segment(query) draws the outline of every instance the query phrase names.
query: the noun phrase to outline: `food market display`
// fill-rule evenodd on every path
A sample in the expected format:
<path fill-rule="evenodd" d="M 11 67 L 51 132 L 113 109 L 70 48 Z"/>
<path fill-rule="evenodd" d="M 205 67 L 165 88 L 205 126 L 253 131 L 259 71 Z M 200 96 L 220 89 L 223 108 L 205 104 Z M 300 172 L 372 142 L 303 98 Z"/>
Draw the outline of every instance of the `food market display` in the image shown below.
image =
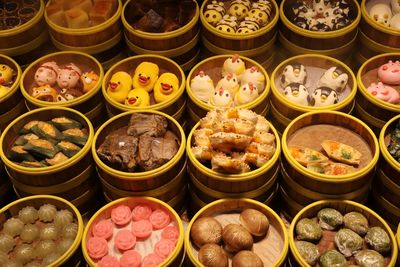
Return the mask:
<path fill-rule="evenodd" d="M 25 124 L 19 131 L 19 136 L 15 141 L 13 145 L 7 153 L 7 157 L 12 161 L 22 166 L 36 168 L 58 165 L 68 160 L 80 151 L 88 139 L 87 129 L 84 128 L 81 123 L 72 119 L 65 117 L 57 117 L 47 121 L 33 120 Z"/>
<path fill-rule="evenodd" d="M 78 229 L 77 221 L 72 212 L 66 209 L 60 209 L 51 204 L 44 204 L 37 209 L 32 206 L 26 206 L 20 209 L 17 216 L 7 219 L 1 227 L 0 236 L 0 266 L 48 266 L 60 258 L 65 252 L 69 250 L 77 235 Z"/>
<path fill-rule="evenodd" d="M 90 69 L 85 66 L 78 66 L 80 64 L 71 62 L 66 64 L 61 64 L 54 61 L 49 61 L 43 63 L 34 70 L 34 82 L 31 87 L 26 89 L 29 95 L 38 100 L 50 102 L 64 102 L 73 100 L 87 93 L 99 85 L 99 74 Z"/>
<path fill-rule="evenodd" d="M 133 71 L 133 77 L 127 71 L 116 71 L 111 77 L 108 83 L 106 91 L 109 97 L 116 102 L 132 107 L 145 107 L 162 102 L 169 101 L 175 97 L 178 92 L 180 85 L 178 77 L 174 74 L 170 72 L 162 72 L 157 64 L 150 62 L 140 62 Z"/>
<path fill-rule="evenodd" d="M 257 31 L 268 24 L 273 16 L 274 8 L 270 0 L 259 0 L 255 1 L 249 0 L 239 0 L 219 1 L 213 0 L 207 2 L 204 9 L 204 16 L 205 20 L 219 31 L 234 34 L 248 34 Z"/>
<path fill-rule="evenodd" d="M 200 69 L 190 81 L 190 89 L 194 96 L 203 102 L 207 103 L 215 107 L 230 107 L 243 105 L 255 101 L 265 89 L 266 78 L 258 67 L 249 63 L 251 62 L 245 62 L 239 55 L 235 54 L 224 61 L 222 66 L 213 66 L 213 68 L 207 69 Z"/>
<path fill-rule="evenodd" d="M 178 151 L 180 144 L 176 134 L 169 129 L 168 121 L 164 116 L 155 114 L 149 114 L 133 113 L 127 126 L 115 130 L 110 133 L 100 145 L 97 150 L 98 155 L 102 161 L 111 167 L 121 171 L 130 172 L 150 171 L 163 165 L 172 159 Z"/>
<path fill-rule="evenodd" d="M 288 141 L 289 152 L 293 158 L 306 168 L 317 173 L 329 175 L 345 175 L 359 170 L 365 167 L 372 159 L 372 153 L 371 149 L 363 138 L 356 133 L 350 130 L 340 126 L 325 124 L 318 124 L 301 128 L 291 135 Z"/>
<path fill-rule="evenodd" d="M 48 19 L 58 26 L 73 29 L 80 29 L 95 26 L 103 23 L 114 15 L 118 6 L 118 0 L 84 0 L 80 1 L 56 0 L 51 0 L 49 4 L 46 7 L 46 12 Z"/>
<path fill-rule="evenodd" d="M 2 1 L 0 4 L 0 11 L 1 17 L 0 26 L 0 30 L 10 30 L 14 28 L 22 25 L 31 20 L 37 14 L 41 4 L 40 0 L 14 0 L 10 1 Z"/>
<path fill-rule="evenodd" d="M 295 226 L 295 242 L 296 248 L 303 259 L 312 266 L 319 266 L 323 267 L 334 266 L 348 266 L 352 265 L 363 266 L 387 266 L 390 258 L 393 245 L 388 233 L 381 226 L 372 226 L 365 215 L 356 211 L 349 211 L 343 214 L 334 208 L 326 207 L 318 211 L 316 217 L 300 219 Z"/>
<path fill-rule="evenodd" d="M 270 124 L 265 118 L 249 110 L 243 109 L 230 108 L 228 109 L 216 109 L 208 112 L 206 117 L 200 120 L 200 126 L 194 131 L 193 136 L 192 152 L 197 159 L 208 167 L 217 172 L 224 173 L 244 173 L 261 167 L 272 158 L 276 149 L 275 136 L 270 130 Z"/>
<path fill-rule="evenodd" d="M 305 66 L 301 63 L 293 62 L 293 63 L 286 65 L 278 76 L 276 82 L 278 89 L 286 99 L 294 103 L 306 106 L 320 107 L 324 107 L 339 103 L 350 94 L 351 88 L 348 84 L 349 75 L 339 66 L 332 66 L 327 69 L 311 66 Z"/>
<path fill-rule="evenodd" d="M 0 98 L 1 98 L 6 95 L 9 90 L 14 83 L 16 78 L 16 70 L 13 69 L 13 68 L 6 64 L 0 64 Z"/>
<path fill-rule="evenodd" d="M 289 18 L 293 24 L 303 29 L 320 32 L 326 32 L 339 30 L 351 24 L 356 16 L 355 11 L 350 4 L 348 0 L 339 1 L 339 0 L 332 1 L 316 0 L 309 2 L 299 0 L 293 3 L 291 8 L 292 14 L 288 15 Z"/>
<path fill-rule="evenodd" d="M 165 208 L 157 207 L 138 202 L 136 205 L 119 204 L 112 207 L 109 211 L 99 215 L 101 217 L 91 225 L 91 230 L 86 238 L 86 250 L 91 259 L 100 267 L 113 266 L 157 266 L 169 257 L 176 247 L 180 234 L 178 226 L 169 213 Z"/>
<path fill-rule="evenodd" d="M 176 1 L 178 0 L 165 1 L 161 3 L 154 0 L 150 1 L 130 1 L 125 10 L 124 15 L 129 25 L 130 25 L 136 30 L 151 33 L 164 33 L 174 31 L 186 25 L 194 18 L 196 10 L 196 2 L 192 0 Z"/>

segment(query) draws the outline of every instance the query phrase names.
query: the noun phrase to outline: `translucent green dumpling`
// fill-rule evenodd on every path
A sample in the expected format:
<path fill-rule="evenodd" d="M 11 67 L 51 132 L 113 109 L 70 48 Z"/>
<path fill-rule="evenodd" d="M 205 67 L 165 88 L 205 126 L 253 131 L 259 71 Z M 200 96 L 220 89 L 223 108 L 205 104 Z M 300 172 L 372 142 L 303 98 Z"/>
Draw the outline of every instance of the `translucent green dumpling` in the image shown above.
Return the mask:
<path fill-rule="evenodd" d="M 368 225 L 368 221 L 366 217 L 362 214 L 358 212 L 350 212 L 346 214 L 345 213 L 344 218 L 343 217 L 345 227 L 350 229 L 362 236 L 364 236 L 367 232 L 369 226 Z"/>
<path fill-rule="evenodd" d="M 352 230 L 343 228 L 338 231 L 335 235 L 334 241 L 335 241 L 336 246 L 338 249 L 344 256 L 349 257 L 353 255 L 358 251 L 362 249 L 363 245 L 363 240 L 358 234 L 353 231 Z"/>
<path fill-rule="evenodd" d="M 311 265 L 315 265 L 319 257 L 319 252 L 316 245 L 310 242 L 304 241 L 296 241 L 295 243 L 298 251 L 303 259 L 309 264 Z"/>
<path fill-rule="evenodd" d="M 300 240 L 311 241 L 311 242 L 315 241 L 319 241 L 322 236 L 322 230 L 317 222 L 314 220 L 306 218 L 302 218 L 296 225 L 295 230 L 297 235 L 297 239 Z"/>
<path fill-rule="evenodd" d="M 365 240 L 369 246 L 370 245 L 373 249 L 382 254 L 384 254 L 390 251 L 391 249 L 391 241 L 389 236 L 385 230 L 380 227 L 371 227 L 367 232 L 365 239 Z"/>
<path fill-rule="evenodd" d="M 322 229 L 330 230 L 334 230 L 337 227 L 343 224 L 343 216 L 340 212 L 335 209 L 331 208 L 324 208 L 319 211 L 317 215 L 319 221 L 319 225 L 320 225 Z"/>
<path fill-rule="evenodd" d="M 320 266 L 321 267 L 347 267 L 347 262 L 345 257 L 339 252 L 335 250 L 329 250 L 321 255 L 319 260 Z"/>
<path fill-rule="evenodd" d="M 356 263 L 361 267 L 372 267 L 370 266 L 377 267 L 382 267 L 386 266 L 384 259 L 384 257 L 379 253 L 373 250 L 370 250 L 366 249 L 368 250 L 363 250 L 357 253 L 355 256 Z"/>

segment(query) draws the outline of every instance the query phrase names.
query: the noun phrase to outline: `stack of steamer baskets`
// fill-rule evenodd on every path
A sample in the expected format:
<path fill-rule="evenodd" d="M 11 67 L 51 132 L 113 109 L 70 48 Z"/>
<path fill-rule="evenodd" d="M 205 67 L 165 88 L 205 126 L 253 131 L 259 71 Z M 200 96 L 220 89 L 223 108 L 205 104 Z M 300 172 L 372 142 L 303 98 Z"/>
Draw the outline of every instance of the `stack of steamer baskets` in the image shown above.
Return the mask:
<path fill-rule="evenodd" d="M 45 7 L 45 2 L 41 0 L 28 1 L 18 0 L 3 2 L 0 8 L 1 21 L 0 32 L 0 54 L 8 55 L 15 58 L 18 63 L 22 66 L 28 64 L 37 58 L 39 54 L 49 50 L 42 46 L 45 44 L 49 36 L 43 15 Z"/>
<path fill-rule="evenodd" d="M 130 51 L 135 55 L 149 54 L 167 57 L 178 63 L 185 72 L 190 70 L 197 62 L 200 56 L 200 52 L 199 41 L 200 37 L 199 16 L 199 7 L 196 1 L 192 0 L 178 1 L 166 1 L 162 3 L 158 1 L 153 0 L 151 1 L 127 1 L 124 5 L 121 18 L 124 27 L 125 41 Z"/>
<path fill-rule="evenodd" d="M 142 109 L 123 113 L 115 116 L 102 125 L 96 132 L 92 146 L 92 151 L 105 198 L 109 201 L 128 196 L 145 196 L 154 197 L 164 201 L 178 212 L 182 214 L 186 200 L 186 159 L 185 152 L 186 138 L 183 130 L 179 123 L 172 117 L 158 111 Z"/>
<path fill-rule="evenodd" d="M 62 51 L 66 51 L 70 50 L 84 52 L 92 55 L 100 61 L 106 70 L 113 64 L 124 57 L 125 44 L 122 40 L 121 24 L 120 19 L 123 5 L 121 0 L 95 1 L 66 1 L 51 0 L 47 2 L 44 13 L 44 17 L 49 28 L 50 36 L 51 40 L 55 47 Z"/>
<path fill-rule="evenodd" d="M 90 121 L 81 113 L 72 109 L 61 107 L 49 107 L 32 110 L 19 117 L 9 124 L 2 134 L 1 139 L 0 155 L 15 191 L 19 197 L 48 194 L 60 196 L 68 200 L 73 204 L 83 213 L 91 211 L 98 203 L 95 196 L 97 192 L 95 173 L 91 151 L 91 145 L 93 140 L 94 130 Z"/>
<path fill-rule="evenodd" d="M 278 6 L 275 1 L 254 0 L 238 1 L 233 0 L 215 1 L 207 0 L 202 3 L 200 13 L 200 17 L 203 28 L 201 37 L 204 50 L 204 56 L 224 54 L 237 54 L 253 59 L 267 69 L 272 65 L 274 59 L 275 43 L 277 32 L 277 24 L 279 16 Z"/>
<path fill-rule="evenodd" d="M 352 50 L 356 42 L 357 32 L 357 26 L 361 17 L 360 7 L 356 0 L 336 1 L 313 1 L 283 0 L 280 6 L 280 18 L 282 22 L 279 31 L 279 40 L 283 50 L 283 54 L 290 56 L 311 53 L 315 53 L 333 57 L 344 61 L 351 62 Z"/>
<path fill-rule="evenodd" d="M 357 83 L 354 74 L 348 66 L 336 59 L 322 55 L 312 54 L 306 54 L 289 58 L 277 66 L 271 76 L 271 107 L 270 111 L 271 117 L 271 121 L 281 135 L 292 120 L 296 119 L 301 114 L 312 111 L 319 111 L 334 110 L 349 113 L 353 111 L 357 87 Z"/>
<path fill-rule="evenodd" d="M 361 2 L 361 9 L 362 17 L 359 28 L 359 38 L 360 48 L 356 54 L 359 65 L 363 64 L 368 59 L 379 54 L 386 53 L 400 53 L 400 14 L 399 16 L 400 9 L 399 2 L 387 0 L 382 1 L 372 0 L 366 0 Z"/>

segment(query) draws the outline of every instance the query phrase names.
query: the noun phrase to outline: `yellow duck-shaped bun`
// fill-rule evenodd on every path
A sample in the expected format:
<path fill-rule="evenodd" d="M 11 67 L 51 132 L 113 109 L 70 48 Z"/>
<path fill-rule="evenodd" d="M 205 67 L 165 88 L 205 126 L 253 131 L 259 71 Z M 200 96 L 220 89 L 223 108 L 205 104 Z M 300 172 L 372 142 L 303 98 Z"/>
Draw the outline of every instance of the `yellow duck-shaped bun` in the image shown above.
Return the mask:
<path fill-rule="evenodd" d="M 6 95 L 9 90 L 9 88 L 5 86 L 1 85 L 0 86 L 0 98 L 1 98 L 5 95 Z"/>
<path fill-rule="evenodd" d="M 131 77 L 128 73 L 123 71 L 120 71 L 113 74 L 108 84 L 107 90 L 107 94 L 114 100 L 120 103 L 124 103 L 129 91 L 131 90 L 132 85 L 132 81 Z"/>
<path fill-rule="evenodd" d="M 234 98 L 234 102 L 236 106 L 246 104 L 256 99 L 259 95 L 257 87 L 254 84 L 250 82 L 250 83 L 242 85 L 239 90 L 236 94 Z"/>
<path fill-rule="evenodd" d="M 13 76 L 14 72 L 12 68 L 11 69 L 8 65 L 2 64 L 0 64 L 0 85 L 10 85 L 10 84 L 12 81 Z"/>
<path fill-rule="evenodd" d="M 133 107 L 145 107 L 150 105 L 150 97 L 147 91 L 141 88 L 136 88 L 129 91 L 127 96 L 125 100 L 125 105 L 127 105 Z"/>
<path fill-rule="evenodd" d="M 159 69 L 158 65 L 150 62 L 141 62 L 137 67 L 134 74 L 133 81 L 133 87 L 136 88 L 141 88 L 147 91 L 147 92 L 151 92 L 151 90 L 153 90 L 154 85 L 158 78 L 159 73 Z"/>
<path fill-rule="evenodd" d="M 224 88 L 220 88 L 216 90 L 215 90 L 211 96 L 209 102 L 212 105 L 216 107 L 230 107 L 233 105 L 233 101 L 229 91 L 222 89 Z"/>
<path fill-rule="evenodd" d="M 174 97 L 174 96 L 177 92 L 179 88 L 179 81 L 176 75 L 172 73 L 163 73 L 158 79 L 154 86 L 154 97 L 156 102 L 158 103 L 166 101 Z"/>
<path fill-rule="evenodd" d="M 224 61 L 223 65 L 222 74 L 224 76 L 228 73 L 232 73 L 239 77 L 241 73 L 245 70 L 245 64 L 243 60 L 241 59 L 240 59 L 238 54 L 235 54 L 231 57 L 230 57 Z"/>
<path fill-rule="evenodd" d="M 83 92 L 88 92 L 94 88 L 97 84 L 99 80 L 99 76 L 95 73 L 92 71 L 82 74 L 80 78 L 83 85 Z"/>

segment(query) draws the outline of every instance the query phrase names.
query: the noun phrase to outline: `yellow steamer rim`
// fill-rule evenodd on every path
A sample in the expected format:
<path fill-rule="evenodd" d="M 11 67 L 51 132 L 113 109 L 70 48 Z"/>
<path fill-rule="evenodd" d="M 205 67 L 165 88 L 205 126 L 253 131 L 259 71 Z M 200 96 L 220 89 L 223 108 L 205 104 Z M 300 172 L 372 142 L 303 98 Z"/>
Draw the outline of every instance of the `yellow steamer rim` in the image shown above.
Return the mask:
<path fill-rule="evenodd" d="M 4 162 L 5 166 L 19 173 L 26 174 L 32 176 L 45 175 L 49 175 L 66 169 L 73 166 L 83 158 L 90 150 L 91 145 L 93 140 L 94 130 L 92 125 L 88 118 L 87 118 L 81 113 L 75 110 L 69 108 L 63 107 L 44 107 L 46 108 L 41 108 L 30 111 L 22 115 L 10 123 L 7 127 L 3 132 L 0 138 L 0 156 L 2 161 Z M 33 168 L 21 166 L 15 163 L 8 159 L 6 155 L 6 147 L 13 145 L 5 141 L 6 137 L 12 130 L 13 126 L 24 120 L 25 118 L 30 117 L 35 118 L 38 113 L 47 113 L 51 115 L 53 111 L 57 111 L 67 113 L 65 114 L 71 113 L 75 114 L 80 117 L 84 120 L 88 128 L 88 139 L 86 143 L 79 152 L 69 159 L 63 163 L 52 166 L 41 167 L 37 168 Z"/>
<path fill-rule="evenodd" d="M 309 178 L 320 182 L 329 183 L 333 183 L 337 184 L 348 183 L 356 180 L 365 175 L 369 172 L 374 169 L 378 161 L 379 157 L 379 146 L 378 141 L 375 135 L 369 127 L 365 123 L 358 119 L 352 116 L 345 113 L 334 111 L 324 111 L 322 112 L 316 111 L 312 112 L 309 112 L 302 115 L 293 120 L 287 127 L 284 132 L 282 138 L 282 147 L 283 153 L 286 159 L 291 166 L 295 168 L 297 172 Z M 322 115 L 324 114 L 341 116 L 344 119 L 348 121 L 355 121 L 365 129 L 370 136 L 373 142 L 375 150 L 373 153 L 372 159 L 369 164 L 362 169 L 358 171 L 348 174 L 338 176 L 334 175 L 329 175 L 317 173 L 310 170 L 306 168 L 296 161 L 289 151 L 287 139 L 288 139 L 289 130 L 298 122 L 309 117 L 316 115 Z M 319 121 L 319 123 L 325 123 L 320 121 Z"/>
<path fill-rule="evenodd" d="M 197 1 L 193 1 L 196 3 L 196 7 L 195 14 L 190 22 L 176 30 L 168 32 L 160 33 L 152 33 L 134 29 L 129 23 L 126 19 L 125 14 L 127 7 L 131 2 L 131 0 L 125 1 L 122 11 L 121 20 L 123 25 L 126 38 L 130 43 L 143 48 L 154 50 L 169 50 L 184 45 L 194 38 L 190 38 L 192 35 L 185 36 L 183 35 L 187 33 L 193 31 L 193 34 L 194 37 L 199 30 L 195 27 L 198 21 L 199 17 L 199 9 Z M 146 40 L 146 44 L 140 45 L 137 43 L 135 39 L 142 39 L 142 42 Z"/>
<path fill-rule="evenodd" d="M 238 174 L 226 174 L 217 172 L 207 167 L 197 160 L 193 153 L 191 148 L 194 131 L 200 126 L 200 122 L 198 122 L 189 133 L 187 140 L 186 148 L 186 152 L 190 162 L 203 174 L 209 178 L 214 179 L 218 182 L 227 183 L 243 183 L 250 182 L 254 179 L 261 176 L 266 172 L 272 168 L 277 162 L 279 158 L 281 150 L 281 144 L 279 136 L 276 130 L 273 125 L 269 123 L 271 130 L 275 136 L 276 150 L 274 154 L 270 160 L 262 166 L 252 171 L 244 173 Z"/>
<path fill-rule="evenodd" d="M 202 267 L 204 266 L 195 256 L 191 248 L 190 233 L 192 227 L 194 222 L 198 219 L 202 217 L 202 214 L 212 208 L 217 206 L 221 206 L 226 208 L 232 203 L 234 203 L 236 209 L 231 210 L 236 210 L 248 207 L 255 208 L 270 216 L 272 216 L 278 225 L 282 233 L 283 241 L 283 248 L 281 253 L 276 261 L 273 266 L 280 266 L 284 264 L 289 248 L 289 240 L 286 226 L 283 223 L 279 216 L 276 212 L 266 205 L 260 202 L 251 199 L 245 198 L 240 198 L 238 199 L 223 199 L 217 200 L 206 205 L 199 210 L 191 219 L 189 224 L 186 229 L 184 238 L 186 254 L 190 262 L 194 264 L 194 266 L 198 267 Z M 235 204 L 236 201 L 239 204 Z"/>
<path fill-rule="evenodd" d="M 114 177 L 131 182 L 142 181 L 156 177 L 161 175 L 178 164 L 179 160 L 184 156 L 186 140 L 184 132 L 182 128 L 178 122 L 172 117 L 166 114 L 159 111 L 153 110 L 148 110 L 142 109 L 140 110 L 130 111 L 119 114 L 113 117 L 104 123 L 96 132 L 91 147 L 93 156 L 98 168 L 99 168 L 106 173 Z M 181 142 L 180 146 L 176 154 L 171 160 L 160 167 L 150 171 L 141 172 L 133 173 L 125 172 L 114 169 L 110 167 L 101 160 L 97 154 L 97 142 L 98 142 L 100 133 L 107 127 L 122 117 L 127 116 L 134 114 L 134 113 L 138 113 L 155 114 L 160 115 L 165 117 L 176 126 L 181 136 L 180 142 Z"/>
<path fill-rule="evenodd" d="M 129 74 L 133 73 L 134 68 L 138 65 L 135 61 L 140 62 L 148 61 L 156 64 L 160 64 L 160 62 L 166 62 L 169 66 L 173 66 L 175 74 L 179 74 L 177 76 L 180 81 L 180 85 L 177 92 L 174 97 L 167 101 L 151 105 L 147 108 L 152 110 L 163 111 L 174 104 L 176 101 L 182 97 L 185 90 L 185 75 L 181 67 L 177 63 L 170 59 L 162 56 L 156 55 L 147 54 L 143 55 L 139 55 L 126 58 L 120 61 L 116 64 L 111 67 L 106 73 L 102 82 L 102 93 L 108 104 L 121 112 L 130 111 L 139 111 L 143 109 L 143 107 L 132 107 L 118 102 L 114 100 L 108 95 L 107 90 L 108 82 L 111 78 L 112 74 L 118 71 L 126 71 L 122 66 L 129 66 L 130 70 L 128 70 Z M 109 115 L 113 115 L 112 111 Z M 160 69 L 164 66 L 159 66 Z M 168 115 L 174 115 L 173 113 Z M 130 62 L 134 61 L 135 63 Z M 171 71 L 170 69 L 167 71 Z"/>
<path fill-rule="evenodd" d="M 184 239 L 183 235 L 184 231 L 182 222 L 179 216 L 174 209 L 173 209 L 166 203 L 155 198 L 149 197 L 127 197 L 115 200 L 107 204 L 97 211 L 91 218 L 88 222 L 84 230 L 82 240 L 82 249 L 83 255 L 88 265 L 94 267 L 98 266 L 91 258 L 88 254 L 86 250 L 86 245 L 87 239 L 92 227 L 96 220 L 100 215 L 106 214 L 110 214 L 110 210 L 114 207 L 119 205 L 124 204 L 129 206 L 133 204 L 147 204 L 159 206 L 166 209 L 172 216 L 179 230 L 180 235 L 175 248 L 172 252 L 170 256 L 159 265 L 157 266 L 163 267 L 167 267 L 176 262 L 177 258 L 183 251 L 183 247 Z"/>
<path fill-rule="evenodd" d="M 260 42 L 260 46 L 261 46 L 268 42 L 275 33 L 273 30 L 277 24 L 279 17 L 279 9 L 276 1 L 271 1 L 275 13 L 271 20 L 263 27 L 256 31 L 244 34 L 240 34 L 224 32 L 218 30 L 213 26 L 209 23 L 208 23 L 204 17 L 204 11 L 208 3 L 212 1 L 207 0 L 203 2 L 200 11 L 200 19 L 202 25 L 206 31 L 203 32 L 204 38 L 221 48 L 223 48 L 237 51 L 238 54 L 242 50 L 247 50 L 256 49 L 255 43 Z M 218 41 L 217 45 L 213 37 L 222 38 Z M 234 42 L 231 44 L 228 42 L 232 40 Z M 209 33 L 205 32 L 208 31 Z"/>
<path fill-rule="evenodd" d="M 111 18 L 100 24 L 91 27 L 74 29 L 63 27 L 56 24 L 47 16 L 47 12 L 44 12 L 44 17 L 49 27 L 49 31 L 53 40 L 58 41 L 54 43 L 56 47 L 58 43 L 68 47 L 69 46 L 74 47 L 74 50 L 79 49 L 85 49 L 85 47 L 96 47 L 96 45 L 103 45 L 102 52 L 112 47 L 110 40 L 118 34 L 121 39 L 120 28 L 120 24 L 119 20 L 121 15 L 122 9 L 122 4 L 121 0 L 118 0 L 118 5 L 117 9 Z M 51 1 L 47 1 L 46 8 L 50 5 Z M 101 35 L 101 33 L 106 33 L 105 35 Z"/>
<path fill-rule="evenodd" d="M 204 113 L 204 117 L 207 112 L 215 108 L 215 107 L 198 99 L 193 93 L 190 86 L 191 78 L 195 76 L 198 71 L 202 70 L 202 65 L 206 64 L 212 61 L 218 60 L 223 61 L 222 59 L 228 58 L 233 55 L 216 55 L 218 56 L 213 56 L 206 59 L 202 61 L 195 65 L 189 73 L 187 77 L 186 84 L 186 91 L 190 99 L 196 106 L 201 108 Z M 261 71 L 265 78 L 265 89 L 255 100 L 243 105 L 237 106 L 238 108 L 247 109 L 253 109 L 261 104 L 266 100 L 269 94 L 270 90 L 270 79 L 264 67 L 257 62 L 251 59 L 246 57 L 240 56 L 247 64 L 253 65 L 257 67 Z M 196 114 L 202 116 L 203 114 Z"/>
<path fill-rule="evenodd" d="M 390 127 L 396 124 L 396 121 L 400 120 L 400 115 L 394 117 L 385 124 L 382 129 L 379 135 L 379 144 L 381 152 L 382 155 L 384 159 L 390 166 L 393 170 L 390 171 L 398 170 L 396 171 L 400 174 L 400 162 L 396 161 L 393 156 L 391 156 L 387 148 L 385 140 L 385 137 Z"/>
<path fill-rule="evenodd" d="M 21 78 L 20 85 L 21 91 L 24 97 L 28 102 L 37 107 L 68 107 L 72 108 L 85 102 L 97 94 L 100 90 L 104 74 L 103 68 L 97 59 L 90 55 L 82 52 L 74 51 L 62 51 L 49 54 L 38 59 L 32 63 L 27 67 L 23 73 Z M 35 72 L 35 68 L 39 67 L 41 63 L 51 60 L 61 60 L 65 63 L 71 62 L 70 56 L 76 59 L 75 60 L 79 62 L 79 58 L 83 58 L 87 62 L 92 63 L 96 68 L 99 76 L 99 80 L 94 88 L 81 96 L 74 99 L 63 102 L 49 102 L 36 99 L 31 96 L 28 92 L 28 88 L 26 83 L 31 83 L 33 78 L 33 73 Z"/>
<path fill-rule="evenodd" d="M 84 229 L 84 225 L 82 217 L 80 213 L 76 207 L 70 202 L 62 198 L 56 196 L 46 195 L 36 195 L 19 199 L 3 207 L 0 211 L 0 216 L 3 217 L 10 214 L 10 210 L 14 210 L 16 206 L 21 208 L 24 204 L 33 206 L 45 204 L 49 203 L 54 204 L 57 208 L 61 208 L 60 207 L 69 209 L 73 213 L 75 218 L 76 218 L 78 227 L 76 236 L 73 243 L 69 249 L 56 261 L 47 266 L 50 267 L 55 267 L 60 266 L 63 264 L 72 264 L 67 262 L 71 256 L 75 253 L 80 245 Z"/>
<path fill-rule="evenodd" d="M 15 71 L 16 71 L 16 77 L 14 82 L 5 95 L 0 98 L 0 103 L 4 104 L 7 100 L 13 96 L 15 92 L 19 89 L 21 77 L 22 77 L 22 72 L 21 68 L 17 62 L 15 60 L 8 56 L 0 54 L 0 64 L 4 64 L 11 65 L 10 67 Z M 18 99 L 10 106 L 5 107 L 4 109 L 5 111 L 9 111 L 12 108 L 22 99 Z M 1 110 L 3 110 L 2 106 Z"/>
<path fill-rule="evenodd" d="M 272 96 L 271 103 L 275 106 L 276 110 L 286 117 L 294 119 L 295 118 L 302 113 L 313 111 L 336 110 L 340 111 L 350 107 L 347 112 L 351 111 L 352 103 L 356 95 L 357 89 L 357 85 L 356 78 L 353 72 L 347 65 L 340 61 L 334 58 L 327 56 L 316 54 L 305 54 L 292 57 L 282 62 L 276 67 L 272 73 L 271 78 L 271 86 Z M 311 59 L 318 62 L 325 61 L 329 61 L 333 63 L 332 65 L 339 66 L 344 69 L 349 76 L 349 83 L 351 80 L 352 84 L 350 94 L 343 100 L 335 104 L 324 107 L 318 107 L 301 105 L 293 102 L 284 97 L 282 93 L 278 88 L 275 81 L 282 71 L 286 65 L 294 62 L 298 62 L 302 63 L 302 61 Z M 284 111 L 275 104 L 283 105 L 288 109 L 293 109 L 296 113 L 294 114 L 285 114 L 281 112 Z"/>
<path fill-rule="evenodd" d="M 358 92 L 363 96 L 356 99 L 361 107 L 366 107 L 368 113 L 372 116 L 378 119 L 386 121 L 395 116 L 400 112 L 400 105 L 385 102 L 374 97 L 368 92 L 367 88 L 364 84 L 362 80 L 362 75 L 373 68 L 379 68 L 380 65 L 387 63 L 388 60 L 400 60 L 400 53 L 385 53 L 373 57 L 367 60 L 359 69 L 357 75 L 357 81 L 359 89 Z M 368 103 L 372 103 L 374 105 L 372 107 L 368 108 Z M 382 112 L 382 110 L 378 110 L 382 109 L 389 112 L 389 113 Z M 380 109 L 376 109 L 375 105 Z M 371 112 L 375 112 L 374 114 Z"/>
<path fill-rule="evenodd" d="M 295 242 L 295 227 L 297 223 L 300 219 L 312 216 L 315 216 L 318 211 L 323 208 L 328 207 L 335 208 L 339 210 L 343 210 L 345 212 L 353 211 L 354 210 L 363 213 L 368 219 L 372 217 L 378 221 L 383 227 L 388 234 L 392 242 L 392 252 L 390 261 L 387 266 L 392 267 L 396 266 L 396 261 L 398 254 L 398 248 L 395 237 L 391 229 L 387 223 L 376 213 L 372 210 L 365 206 L 356 202 L 348 200 L 322 200 L 313 203 L 305 207 L 301 210 L 297 214 L 292 221 L 290 225 L 289 232 L 289 240 L 290 250 L 297 262 L 302 266 L 310 266 L 301 256 L 296 247 Z M 347 207 L 350 206 L 351 208 Z"/>
<path fill-rule="evenodd" d="M 397 235 L 396 233 L 397 239 L 397 241 L 398 245 L 397 243 L 399 250 L 400 253 L 400 222 L 397 229 Z"/>
<path fill-rule="evenodd" d="M 326 49 L 330 49 L 339 47 L 347 43 L 354 38 L 357 34 L 357 26 L 360 21 L 361 17 L 360 7 L 359 3 L 355 0 L 351 1 L 354 5 L 356 10 L 355 11 L 357 14 L 355 18 L 351 24 L 341 29 L 336 30 L 327 32 L 318 32 L 305 29 L 298 27 L 291 22 L 288 18 L 285 13 L 288 2 L 295 2 L 293 1 L 283 0 L 280 6 L 279 15 L 284 27 L 281 27 L 281 31 L 286 37 L 289 40 L 294 43 L 299 40 L 303 43 L 307 43 L 308 48 L 315 49 L 321 49 L 321 45 L 324 45 Z M 290 38 L 288 37 L 294 33 L 295 35 Z M 315 47 L 312 47 L 313 43 L 316 43 Z M 285 35 L 286 33 L 289 35 Z"/>

